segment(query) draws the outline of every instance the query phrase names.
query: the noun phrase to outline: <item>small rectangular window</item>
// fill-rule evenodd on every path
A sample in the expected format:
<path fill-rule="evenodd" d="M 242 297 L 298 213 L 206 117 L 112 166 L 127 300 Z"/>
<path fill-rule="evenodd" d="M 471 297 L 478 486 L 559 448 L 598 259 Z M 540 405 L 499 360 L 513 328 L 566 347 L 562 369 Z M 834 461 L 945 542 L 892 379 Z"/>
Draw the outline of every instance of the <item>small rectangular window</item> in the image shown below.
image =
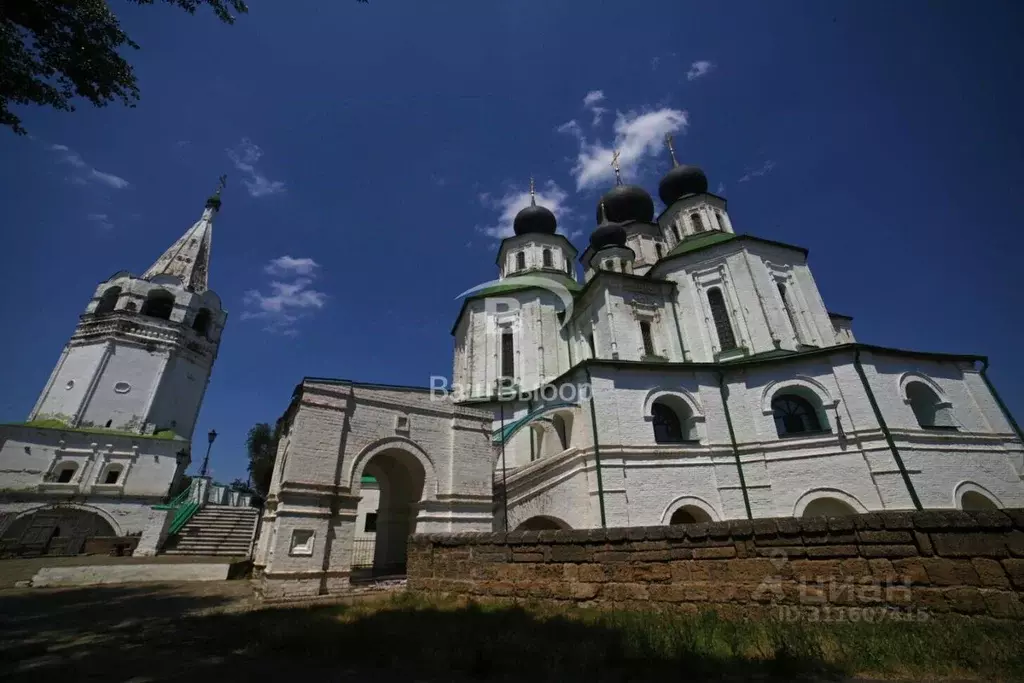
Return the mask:
<path fill-rule="evenodd" d="M 378 512 L 366 513 L 364 525 L 364 532 L 368 533 L 372 533 L 376 532 L 377 528 L 377 522 Z"/>
<path fill-rule="evenodd" d="M 514 349 L 514 344 L 513 333 L 510 329 L 506 329 L 502 332 L 501 339 L 501 376 L 510 378 L 515 376 Z"/>
<path fill-rule="evenodd" d="M 641 336 L 642 334 L 643 347 L 645 356 L 651 356 L 655 355 L 654 347 L 651 330 L 651 323 L 643 320 L 640 324 Z"/>

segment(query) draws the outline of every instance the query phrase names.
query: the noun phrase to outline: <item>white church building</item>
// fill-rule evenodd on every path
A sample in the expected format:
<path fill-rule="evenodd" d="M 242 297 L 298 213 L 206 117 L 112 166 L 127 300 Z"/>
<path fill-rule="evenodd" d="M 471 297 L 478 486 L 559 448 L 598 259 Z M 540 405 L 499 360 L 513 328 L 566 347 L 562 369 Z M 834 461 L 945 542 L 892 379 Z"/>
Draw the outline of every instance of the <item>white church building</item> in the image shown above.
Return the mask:
<path fill-rule="evenodd" d="M 452 385 L 412 388 L 308 377 L 298 385 L 287 413 L 255 560 L 267 596 L 333 593 L 349 585 L 353 543 L 366 510 L 361 483 L 368 474 L 379 485 L 374 564 L 389 572 L 401 571 L 409 533 L 617 527 L 720 520 L 922 509 L 969 509 L 1024 506 L 1024 439 L 986 375 L 986 358 L 913 351 L 856 343 L 850 317 L 827 310 L 808 264 L 805 248 L 735 231 L 724 198 L 713 195 L 701 169 L 674 163 L 660 183 L 661 215 L 647 191 L 618 181 L 599 201 L 596 226 L 582 255 L 559 233 L 554 213 L 534 203 L 515 217 L 515 233 L 498 247 L 498 279 L 471 291 L 455 318 Z"/>
<path fill-rule="evenodd" d="M 18 545 L 78 544 L 93 536 L 115 537 L 140 536 L 136 554 L 156 553 L 169 513 L 153 507 L 167 501 L 189 464 L 192 435 L 218 350 L 227 315 L 218 296 L 208 286 L 213 221 L 221 205 L 220 190 L 207 201 L 200 219 L 140 277 L 121 270 L 97 286 L 26 422 L 0 425 L 0 543 L 7 552 L 18 553 Z"/>

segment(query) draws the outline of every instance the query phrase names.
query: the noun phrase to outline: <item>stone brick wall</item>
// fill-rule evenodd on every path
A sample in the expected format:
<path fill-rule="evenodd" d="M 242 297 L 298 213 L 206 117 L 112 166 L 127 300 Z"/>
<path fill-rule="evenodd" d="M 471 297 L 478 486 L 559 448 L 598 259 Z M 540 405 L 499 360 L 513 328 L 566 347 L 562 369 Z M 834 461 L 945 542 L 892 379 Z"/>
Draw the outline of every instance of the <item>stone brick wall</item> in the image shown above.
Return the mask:
<path fill-rule="evenodd" d="M 847 517 L 785 518 L 703 523 L 687 525 L 529 532 L 460 534 L 422 534 L 411 537 L 408 558 L 409 588 L 414 591 L 472 596 L 483 599 L 542 600 L 589 606 L 653 609 L 712 610 L 730 617 L 765 616 L 788 618 L 804 613 L 806 618 L 923 619 L 954 614 L 1024 620 L 1024 509 L 976 512 L 944 511 L 871 513 Z"/>

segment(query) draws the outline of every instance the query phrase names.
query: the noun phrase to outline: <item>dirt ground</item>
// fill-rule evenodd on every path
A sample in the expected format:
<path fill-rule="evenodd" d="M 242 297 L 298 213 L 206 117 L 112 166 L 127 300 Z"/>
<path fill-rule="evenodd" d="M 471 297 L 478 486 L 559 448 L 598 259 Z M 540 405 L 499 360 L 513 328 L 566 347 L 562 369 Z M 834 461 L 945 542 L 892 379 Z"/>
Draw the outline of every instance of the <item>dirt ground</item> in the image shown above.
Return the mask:
<path fill-rule="evenodd" d="M 420 648 L 437 653 L 460 646 L 458 634 L 483 633 L 489 641 L 517 632 L 540 642 L 581 642 L 594 636 L 582 628 L 569 639 L 562 630 L 549 637 L 545 625 L 522 615 L 501 617 L 484 613 L 459 614 L 384 610 L 359 619 L 337 619 L 344 608 L 333 606 L 264 606 L 254 600 L 249 580 L 167 584 L 144 584 L 58 589 L 0 589 L 0 681 L 90 681 L 144 683 L 186 680 L 190 683 L 270 680 L 303 681 L 418 681 L 521 680 L 507 673 L 487 672 L 487 662 L 480 662 L 481 670 L 454 674 L 446 669 L 422 675 L 401 665 L 401 659 Z M 725 669 L 719 674 L 699 680 L 731 680 L 792 681 L 794 677 L 775 678 L 767 668 Z M 623 662 L 623 669 L 587 674 L 588 683 L 638 680 L 628 673 L 637 663 Z M 693 680 L 683 669 L 671 680 Z M 549 679 L 534 674 L 531 683 Z M 836 680 L 816 676 L 806 680 Z"/>

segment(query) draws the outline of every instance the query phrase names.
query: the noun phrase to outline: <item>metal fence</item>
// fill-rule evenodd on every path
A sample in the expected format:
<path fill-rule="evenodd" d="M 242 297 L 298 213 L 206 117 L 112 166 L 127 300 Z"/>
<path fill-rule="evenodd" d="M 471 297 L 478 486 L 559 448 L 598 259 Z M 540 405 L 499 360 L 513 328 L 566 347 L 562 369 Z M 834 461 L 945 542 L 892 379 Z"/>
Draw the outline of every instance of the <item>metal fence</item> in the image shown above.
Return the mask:
<path fill-rule="evenodd" d="M 367 539 L 355 539 L 353 543 L 351 568 L 355 569 L 372 568 L 374 564 L 375 544 L 375 538 Z"/>

